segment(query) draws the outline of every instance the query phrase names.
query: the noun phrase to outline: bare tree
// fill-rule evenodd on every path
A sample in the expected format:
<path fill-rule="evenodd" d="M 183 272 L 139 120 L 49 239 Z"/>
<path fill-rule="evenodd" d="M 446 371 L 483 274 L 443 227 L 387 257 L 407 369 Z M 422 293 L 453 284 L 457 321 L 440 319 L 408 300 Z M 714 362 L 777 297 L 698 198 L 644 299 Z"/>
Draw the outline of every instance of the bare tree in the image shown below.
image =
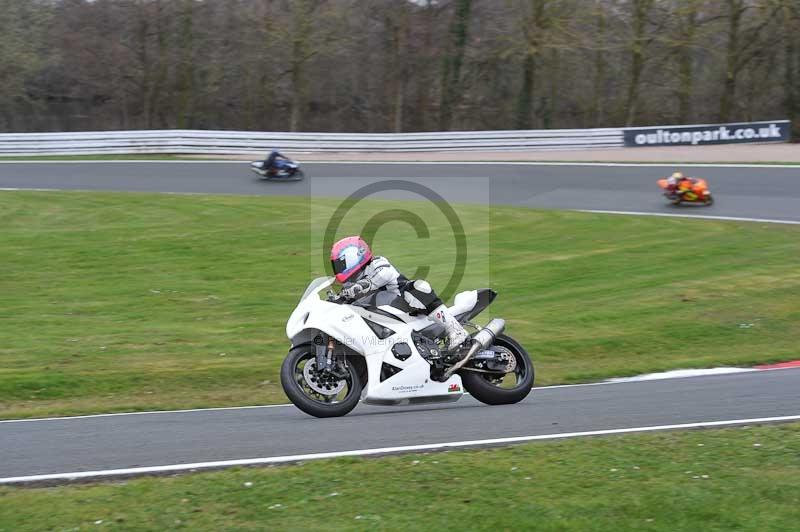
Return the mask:
<path fill-rule="evenodd" d="M 440 129 L 445 130 L 449 129 L 453 118 L 453 108 L 458 105 L 460 98 L 459 88 L 461 77 L 461 73 L 470 21 L 470 12 L 472 5 L 472 0 L 454 0 L 455 4 L 449 31 L 449 46 L 444 59 L 442 73 L 439 124 Z"/>
<path fill-rule="evenodd" d="M 725 67 L 722 96 L 720 100 L 719 121 L 726 122 L 731 119 L 736 101 L 737 84 L 741 73 L 753 60 L 764 53 L 764 47 L 767 43 L 761 40 L 764 31 L 778 12 L 778 7 L 770 2 L 762 0 L 726 0 L 727 40 L 725 51 Z M 746 17 L 747 12 L 752 12 L 753 16 Z"/>
<path fill-rule="evenodd" d="M 42 44 L 41 36 L 46 34 L 49 12 L 38 10 L 36 5 L 16 0 L 0 0 L 0 128 L 9 129 L 24 127 L 20 120 L 22 109 L 27 113 L 32 113 L 36 102 L 32 100 L 27 88 L 27 84 L 43 65 L 43 60 L 39 52 Z"/>
<path fill-rule="evenodd" d="M 791 120 L 795 136 L 800 135 L 800 91 L 796 85 L 800 80 L 800 55 L 798 51 L 798 41 L 800 34 L 800 6 L 792 0 L 779 0 L 781 23 L 781 29 L 784 47 L 784 96 L 786 116 Z"/>
<path fill-rule="evenodd" d="M 632 29 L 632 35 L 629 43 L 630 71 L 625 100 L 621 102 L 624 108 L 621 114 L 625 116 L 624 122 L 627 127 L 634 124 L 636 118 L 639 101 L 639 93 L 645 65 L 648 58 L 649 47 L 653 43 L 661 28 L 650 28 L 650 22 L 651 12 L 656 0 L 629 0 L 630 22 Z"/>
<path fill-rule="evenodd" d="M 361 131 L 424 131 L 453 128 L 468 129 L 611 126 L 642 123 L 791 118 L 800 129 L 800 4 L 793 0 L 89 0 L 0 0 L 0 130 L 77 130 L 179 127 L 278 130 Z"/>

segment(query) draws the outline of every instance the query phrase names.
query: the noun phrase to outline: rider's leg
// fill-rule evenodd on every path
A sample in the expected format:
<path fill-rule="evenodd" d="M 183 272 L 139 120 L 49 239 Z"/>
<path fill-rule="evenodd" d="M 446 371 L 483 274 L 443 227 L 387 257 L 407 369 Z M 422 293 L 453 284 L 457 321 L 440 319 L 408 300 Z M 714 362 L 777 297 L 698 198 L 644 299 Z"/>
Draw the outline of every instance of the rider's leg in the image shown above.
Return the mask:
<path fill-rule="evenodd" d="M 428 282 L 421 280 L 415 280 L 407 283 L 403 291 L 404 299 L 413 307 L 421 310 L 424 309 L 432 319 L 444 325 L 448 338 L 448 350 L 453 350 L 462 344 L 469 336 L 467 332 L 458 321 L 450 312 L 448 308 L 435 293 Z"/>
<path fill-rule="evenodd" d="M 276 156 L 276 152 L 272 151 L 269 155 L 265 161 L 264 164 L 263 168 L 266 172 L 271 173 L 273 172 L 273 167 L 275 160 Z"/>

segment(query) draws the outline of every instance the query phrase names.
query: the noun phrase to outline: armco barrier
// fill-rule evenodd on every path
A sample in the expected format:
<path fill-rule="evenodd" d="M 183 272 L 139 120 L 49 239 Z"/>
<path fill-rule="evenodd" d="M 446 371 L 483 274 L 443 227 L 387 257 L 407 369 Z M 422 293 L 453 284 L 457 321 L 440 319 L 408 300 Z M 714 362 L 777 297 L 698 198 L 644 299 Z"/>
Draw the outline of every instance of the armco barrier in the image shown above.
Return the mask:
<path fill-rule="evenodd" d="M 486 150 L 499 151 L 511 150 L 607 148 L 623 146 L 623 132 L 619 129 L 595 129 L 591 130 L 546 130 L 371 134 L 252 132 L 234 131 L 156 130 L 61 133 L 18 133 L 0 134 L 0 155 L 96 154 L 149 153 L 199 153 L 216 154 L 261 153 L 273 147 L 286 151 L 349 151 L 380 152 Z"/>
<path fill-rule="evenodd" d="M 764 142 L 788 140 L 788 121 L 729 124 L 709 126 L 682 126 L 651 128 L 482 131 L 380 134 L 252 132 L 240 131 L 158 130 L 46 133 L 0 133 L 0 155 L 118 154 L 137 153 L 192 153 L 215 154 L 262 153 L 274 147 L 287 151 L 352 151 L 375 152 L 483 150 L 488 151 L 585 149 L 648 145 L 679 144 L 686 138 L 689 144 L 716 143 L 712 140 L 705 141 L 706 136 L 726 142 Z M 731 135 L 722 133 L 727 126 Z"/>

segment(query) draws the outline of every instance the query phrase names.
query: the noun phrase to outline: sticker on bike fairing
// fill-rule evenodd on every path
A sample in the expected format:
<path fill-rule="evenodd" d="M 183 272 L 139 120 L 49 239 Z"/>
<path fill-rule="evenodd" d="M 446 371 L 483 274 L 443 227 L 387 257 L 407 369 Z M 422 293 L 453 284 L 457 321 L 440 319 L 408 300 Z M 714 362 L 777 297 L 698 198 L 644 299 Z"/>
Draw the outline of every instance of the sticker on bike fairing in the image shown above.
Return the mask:
<path fill-rule="evenodd" d="M 461 388 L 458 384 L 454 383 L 448 387 L 448 393 L 450 393 L 461 392 Z"/>
<path fill-rule="evenodd" d="M 424 387 L 424 384 L 417 384 L 415 385 L 402 385 L 394 386 L 390 389 L 394 392 L 401 393 L 405 393 L 416 392 L 420 390 Z"/>

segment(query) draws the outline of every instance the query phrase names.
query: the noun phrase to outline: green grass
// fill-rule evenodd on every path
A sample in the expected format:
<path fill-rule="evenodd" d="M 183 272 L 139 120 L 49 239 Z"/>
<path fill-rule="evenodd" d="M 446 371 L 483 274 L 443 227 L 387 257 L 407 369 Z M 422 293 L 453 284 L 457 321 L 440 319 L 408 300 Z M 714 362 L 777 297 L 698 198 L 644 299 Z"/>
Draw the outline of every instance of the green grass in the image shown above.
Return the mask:
<path fill-rule="evenodd" d="M 368 459 L 353 458 L 308 462 L 299 466 L 256 468 L 99 484 L 42 488 L 0 488 L 0 531 L 72 530 L 103 527 L 125 530 L 460 530 L 715 531 L 795 531 L 800 521 L 800 423 L 774 426 L 646 434 L 546 442 L 501 449 L 420 454 Z"/>
<path fill-rule="evenodd" d="M 309 245 L 309 227 L 320 228 L 334 203 L 291 198 L 107 193 L 3 192 L 0 196 L 0 418 L 136 410 L 256 404 L 285 401 L 278 380 L 279 367 L 288 346 L 284 323 L 310 278 L 321 273 L 320 245 Z M 602 215 L 507 208 L 456 206 L 460 217 L 469 223 L 470 262 L 462 289 L 490 284 L 501 294 L 483 318 L 506 317 L 509 332 L 527 346 L 537 366 L 537 384 L 569 383 L 678 368 L 758 363 L 800 358 L 797 340 L 800 335 L 800 227 L 745 223 Z M 392 221 L 377 232 L 374 248 L 409 273 L 421 262 L 433 265 L 429 278 L 435 288 L 445 285 L 451 270 L 448 237 L 434 207 L 407 201 L 402 207 L 418 210 L 431 226 L 431 239 L 418 239 L 410 227 Z M 358 223 L 399 203 L 374 201 L 357 207 L 358 220 L 344 223 L 342 233 L 358 231 Z"/>

